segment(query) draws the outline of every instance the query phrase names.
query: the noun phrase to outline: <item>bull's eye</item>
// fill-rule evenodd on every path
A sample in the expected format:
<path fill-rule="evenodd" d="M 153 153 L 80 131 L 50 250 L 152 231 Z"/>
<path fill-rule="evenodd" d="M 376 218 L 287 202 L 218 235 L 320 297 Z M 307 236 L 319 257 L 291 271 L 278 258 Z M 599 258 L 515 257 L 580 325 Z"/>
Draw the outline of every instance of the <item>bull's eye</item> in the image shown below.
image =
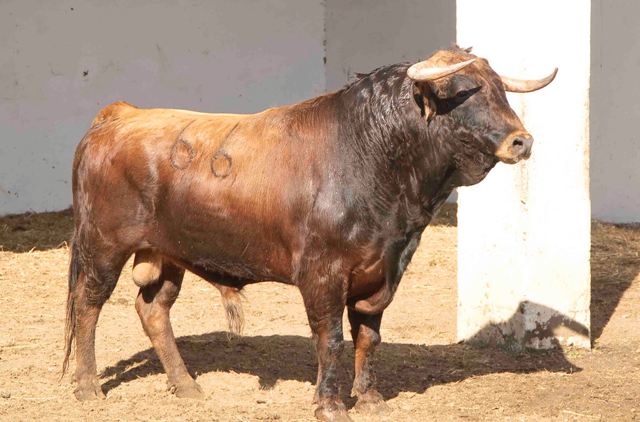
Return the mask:
<path fill-rule="evenodd" d="M 461 100 L 465 100 L 470 97 L 474 94 L 479 91 L 481 87 L 477 87 L 471 88 L 458 91 L 455 95 L 455 99 L 461 101 Z"/>
<path fill-rule="evenodd" d="M 481 89 L 479 85 L 478 87 L 467 89 L 465 89 L 458 91 L 450 97 L 442 99 L 438 102 L 438 109 L 440 114 L 445 114 L 452 111 L 457 107 L 464 103 L 470 97 Z"/>

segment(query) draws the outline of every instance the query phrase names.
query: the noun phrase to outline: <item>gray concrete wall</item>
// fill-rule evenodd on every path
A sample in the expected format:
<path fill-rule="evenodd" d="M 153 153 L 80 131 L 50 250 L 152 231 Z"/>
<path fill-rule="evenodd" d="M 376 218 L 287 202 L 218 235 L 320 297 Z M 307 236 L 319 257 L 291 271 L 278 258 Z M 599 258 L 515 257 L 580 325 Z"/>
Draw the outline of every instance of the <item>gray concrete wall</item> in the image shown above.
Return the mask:
<path fill-rule="evenodd" d="M 591 56 L 591 91 L 590 95 L 591 111 L 590 129 L 591 133 L 591 188 L 593 217 L 609 221 L 626 222 L 640 221 L 640 132 L 637 127 L 640 122 L 640 27 L 637 22 L 640 15 L 640 3 L 636 0 L 620 0 L 614 1 L 592 0 Z"/>
<path fill-rule="evenodd" d="M 324 92 L 323 41 L 324 6 L 321 0 L 278 0 L 256 1 L 194 0 L 86 1 L 4 0 L 0 4 L 0 152 L 0 214 L 61 209 L 71 205 L 70 176 L 73 151 L 94 115 L 100 108 L 116 100 L 125 100 L 141 107 L 174 107 L 209 111 L 254 112 L 269 106 L 298 101 Z"/>
<path fill-rule="evenodd" d="M 328 90 L 334 90 L 341 87 L 356 73 L 366 73 L 382 65 L 407 61 L 415 61 L 425 58 L 437 49 L 449 47 L 456 40 L 455 13 L 456 1 L 440 0 L 406 0 L 386 1 L 364 0 L 326 0 L 326 85 Z"/>

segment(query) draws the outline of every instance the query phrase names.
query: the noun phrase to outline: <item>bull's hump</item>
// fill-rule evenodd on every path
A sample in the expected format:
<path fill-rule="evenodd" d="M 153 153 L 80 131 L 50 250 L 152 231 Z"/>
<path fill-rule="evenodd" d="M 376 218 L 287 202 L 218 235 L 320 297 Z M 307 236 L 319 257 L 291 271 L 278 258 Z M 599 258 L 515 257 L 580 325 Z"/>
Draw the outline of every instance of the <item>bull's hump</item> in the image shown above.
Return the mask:
<path fill-rule="evenodd" d="M 128 103 L 123 101 L 117 101 L 105 107 L 99 111 L 92 122 L 92 127 L 99 125 L 105 122 L 113 119 L 118 118 L 125 112 L 129 110 L 135 110 L 137 108 Z"/>

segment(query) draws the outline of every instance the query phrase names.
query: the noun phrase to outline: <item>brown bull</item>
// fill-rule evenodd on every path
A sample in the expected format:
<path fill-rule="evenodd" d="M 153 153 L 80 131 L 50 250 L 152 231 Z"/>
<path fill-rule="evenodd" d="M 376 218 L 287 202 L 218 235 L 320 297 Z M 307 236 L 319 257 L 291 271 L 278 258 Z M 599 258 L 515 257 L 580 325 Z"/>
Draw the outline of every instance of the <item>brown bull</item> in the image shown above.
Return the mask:
<path fill-rule="evenodd" d="M 344 89 L 293 105 L 269 109 L 253 115 L 211 114 L 169 109 L 141 109 L 119 102 L 102 109 L 77 149 L 73 167 L 73 202 L 75 226 L 70 265 L 65 370 L 74 338 L 76 345 L 76 397 L 81 400 L 103 397 L 96 373 L 94 334 L 100 309 L 110 295 L 129 256 L 136 254 L 132 278 L 140 287 L 135 307 L 167 374 L 174 393 L 181 397 L 202 397 L 202 391 L 189 374 L 177 348 L 169 319 L 169 310 L 178 295 L 185 269 L 219 286 L 226 298 L 233 321 L 235 293 L 248 283 L 271 280 L 299 286 L 317 347 L 318 369 L 316 417 L 325 420 L 349 420 L 338 394 L 337 360 L 343 348 L 342 316 L 346 306 L 355 348 L 355 376 L 352 393 L 364 407 L 385 405 L 376 389 L 369 359 L 380 340 L 380 321 L 419 242 L 422 232 L 454 187 L 479 183 L 498 161 L 513 163 L 530 156 L 532 139 L 506 101 L 505 91 L 528 92 L 549 84 L 556 73 L 538 82 L 500 78 L 485 60 L 458 48 L 438 52 L 422 63 L 386 66 L 364 75 Z"/>

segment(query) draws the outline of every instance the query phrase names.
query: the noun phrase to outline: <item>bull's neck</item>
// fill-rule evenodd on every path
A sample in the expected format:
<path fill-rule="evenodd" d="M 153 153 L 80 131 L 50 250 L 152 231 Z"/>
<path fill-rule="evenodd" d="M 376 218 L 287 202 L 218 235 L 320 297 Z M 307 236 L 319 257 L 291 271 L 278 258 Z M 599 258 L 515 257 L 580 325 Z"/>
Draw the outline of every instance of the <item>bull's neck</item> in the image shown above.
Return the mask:
<path fill-rule="evenodd" d="M 354 177 L 367 178 L 367 183 L 379 198 L 372 207 L 399 207 L 407 222 L 407 228 L 426 226 L 439 206 L 444 202 L 456 185 L 456 174 L 453 153 L 435 122 L 427 123 L 413 97 L 413 83 L 404 76 L 399 80 L 375 82 L 383 88 L 372 86 L 369 90 L 366 86 L 354 93 L 344 92 L 342 113 L 338 118 L 340 122 L 340 138 L 353 153 L 356 163 Z M 375 98 L 376 92 L 383 92 L 383 98 Z"/>

